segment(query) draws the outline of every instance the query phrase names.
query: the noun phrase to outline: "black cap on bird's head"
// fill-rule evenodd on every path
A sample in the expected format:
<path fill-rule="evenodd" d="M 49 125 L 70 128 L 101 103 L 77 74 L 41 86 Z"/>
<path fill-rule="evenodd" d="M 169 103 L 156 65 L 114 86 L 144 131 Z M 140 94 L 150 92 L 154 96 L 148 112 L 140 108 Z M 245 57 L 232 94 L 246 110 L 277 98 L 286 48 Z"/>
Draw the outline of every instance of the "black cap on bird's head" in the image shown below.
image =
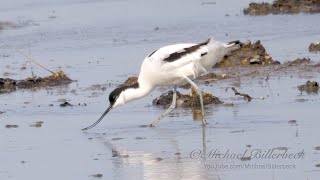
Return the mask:
<path fill-rule="evenodd" d="M 125 90 L 129 88 L 129 86 L 121 86 L 123 87 L 119 87 L 115 89 L 109 94 L 109 98 L 110 106 L 114 106 L 116 103 L 121 93 Z"/>
<path fill-rule="evenodd" d="M 123 105 L 125 103 L 123 99 L 124 98 L 118 98 L 120 97 L 122 92 L 129 88 L 135 88 L 139 87 L 139 84 L 137 83 L 134 84 L 129 86 L 122 86 L 115 89 L 109 94 L 109 100 L 110 104 L 109 106 L 99 119 L 94 123 L 91 125 L 87 127 L 82 129 L 83 130 L 87 130 L 92 128 L 98 124 L 111 109 L 118 106 Z"/>

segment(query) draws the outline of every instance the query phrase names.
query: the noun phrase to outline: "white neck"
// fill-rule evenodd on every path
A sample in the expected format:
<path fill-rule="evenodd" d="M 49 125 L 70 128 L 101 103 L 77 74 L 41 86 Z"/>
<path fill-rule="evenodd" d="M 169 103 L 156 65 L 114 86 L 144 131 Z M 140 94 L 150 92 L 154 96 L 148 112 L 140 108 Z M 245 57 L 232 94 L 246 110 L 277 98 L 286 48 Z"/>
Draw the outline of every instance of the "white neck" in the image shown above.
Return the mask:
<path fill-rule="evenodd" d="M 137 99 L 141 98 L 149 94 L 153 89 L 154 88 L 143 86 L 139 85 L 139 87 L 137 88 L 130 88 L 124 91 L 123 93 L 124 99 L 126 103 L 134 100 Z"/>
<path fill-rule="evenodd" d="M 149 94 L 154 88 L 153 86 L 149 86 L 142 83 L 139 83 L 139 87 L 133 88 L 135 87 L 129 88 L 125 90 L 121 93 L 113 107 L 115 107 L 123 105 L 129 102 L 143 97 Z"/>

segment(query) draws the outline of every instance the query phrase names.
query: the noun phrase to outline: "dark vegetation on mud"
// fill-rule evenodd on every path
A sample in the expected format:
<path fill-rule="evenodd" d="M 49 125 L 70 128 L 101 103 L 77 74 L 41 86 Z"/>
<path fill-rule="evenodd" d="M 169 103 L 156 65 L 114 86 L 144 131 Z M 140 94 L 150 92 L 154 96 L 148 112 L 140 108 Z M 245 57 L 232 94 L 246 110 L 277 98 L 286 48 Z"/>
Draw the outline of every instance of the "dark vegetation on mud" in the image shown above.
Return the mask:
<path fill-rule="evenodd" d="M 8 78 L 0 78 L 0 93 L 4 93 L 14 91 L 18 89 L 28 89 L 42 87 L 46 87 L 64 85 L 69 84 L 73 81 L 66 75 L 61 71 L 59 71 L 50 76 L 44 77 L 33 77 L 22 80 L 16 80 Z"/>
<path fill-rule="evenodd" d="M 264 3 L 250 3 L 248 8 L 245 8 L 243 11 L 244 14 L 254 16 L 272 14 L 287 14 L 308 13 L 319 13 L 320 11 L 320 0 L 274 0 L 272 4 L 263 2 Z"/>

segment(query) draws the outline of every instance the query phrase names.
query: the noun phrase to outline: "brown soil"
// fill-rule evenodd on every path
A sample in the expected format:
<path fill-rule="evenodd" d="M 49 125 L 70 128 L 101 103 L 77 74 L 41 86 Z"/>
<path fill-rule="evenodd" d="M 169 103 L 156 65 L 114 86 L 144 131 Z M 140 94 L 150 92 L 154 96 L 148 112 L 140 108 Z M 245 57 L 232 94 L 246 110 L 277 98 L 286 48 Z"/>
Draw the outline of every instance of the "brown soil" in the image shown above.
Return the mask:
<path fill-rule="evenodd" d="M 273 60 L 271 56 L 267 54 L 266 50 L 265 49 L 259 40 L 254 43 L 249 42 L 247 43 L 241 43 L 241 48 L 232 52 L 230 55 L 224 57 L 224 59 L 218 64 L 214 67 L 240 66 L 241 65 L 247 66 L 245 65 L 262 65 L 281 64 L 277 61 Z"/>
<path fill-rule="evenodd" d="M 311 43 L 309 46 L 309 52 L 314 52 L 315 53 L 320 52 L 320 43 Z"/>
<path fill-rule="evenodd" d="M 46 87 L 64 85 L 71 83 L 72 81 L 70 78 L 61 71 L 59 71 L 54 74 L 50 76 L 46 77 L 38 77 L 28 78 L 24 80 L 16 80 L 8 78 L 0 78 L 0 93 L 4 93 L 13 91 L 19 89 L 29 89 L 39 87 Z"/>
<path fill-rule="evenodd" d="M 245 8 L 242 12 L 246 15 L 256 16 L 258 15 L 277 14 L 294 14 L 303 12 L 304 13 L 319 13 L 320 11 L 320 0 L 274 0 L 272 4 L 263 2 L 264 3 L 250 3 L 248 8 Z"/>

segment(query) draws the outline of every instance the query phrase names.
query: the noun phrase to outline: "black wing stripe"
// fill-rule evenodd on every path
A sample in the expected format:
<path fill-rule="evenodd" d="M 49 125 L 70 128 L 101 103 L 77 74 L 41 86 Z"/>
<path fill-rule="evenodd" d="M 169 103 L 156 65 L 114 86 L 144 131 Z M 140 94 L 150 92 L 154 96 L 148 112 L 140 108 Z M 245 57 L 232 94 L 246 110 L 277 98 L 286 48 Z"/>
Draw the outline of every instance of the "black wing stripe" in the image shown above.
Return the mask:
<path fill-rule="evenodd" d="M 207 45 L 209 43 L 210 39 L 208 39 L 208 40 L 202 43 L 200 43 L 196 45 L 186 48 L 183 49 L 183 51 L 177 52 L 171 54 L 166 58 L 162 61 L 171 62 L 175 61 L 188 54 L 192 53 L 196 51 L 202 46 Z"/>
<path fill-rule="evenodd" d="M 204 53 L 202 53 L 201 56 L 202 57 L 206 55 L 208 53 L 206 52 Z"/>

